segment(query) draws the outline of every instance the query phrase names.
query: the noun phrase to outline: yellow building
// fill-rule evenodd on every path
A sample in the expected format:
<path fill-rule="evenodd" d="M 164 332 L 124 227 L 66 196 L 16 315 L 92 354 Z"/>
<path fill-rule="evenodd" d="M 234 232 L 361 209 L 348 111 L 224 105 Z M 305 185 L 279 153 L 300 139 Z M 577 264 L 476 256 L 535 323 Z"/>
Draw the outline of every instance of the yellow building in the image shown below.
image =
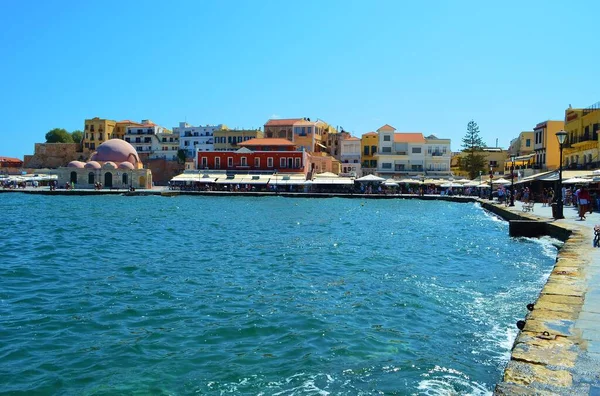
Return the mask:
<path fill-rule="evenodd" d="M 513 165 L 510 157 L 515 156 L 514 170 L 528 169 L 532 169 L 535 163 L 534 143 L 535 135 L 533 131 L 524 131 L 519 134 L 519 136 L 511 141 L 510 146 L 507 153 L 508 157 L 504 163 L 504 173 L 510 175 L 511 169 Z"/>
<path fill-rule="evenodd" d="M 484 169 L 480 170 L 485 182 L 485 176 L 489 177 L 490 170 L 496 175 L 504 173 L 507 152 L 501 148 L 485 148 L 480 152 L 476 153 L 485 157 L 484 164 Z M 469 153 L 467 152 L 453 152 L 451 159 L 451 171 L 454 177 L 469 177 L 469 172 L 460 169 L 459 164 L 461 159 L 467 157 Z"/>
<path fill-rule="evenodd" d="M 535 155 L 533 168 L 540 170 L 554 170 L 558 168 L 560 162 L 559 157 L 560 153 L 558 141 L 556 133 L 564 128 L 564 121 L 549 120 L 538 123 L 534 128 L 534 151 Z"/>
<path fill-rule="evenodd" d="M 369 132 L 361 135 L 361 161 L 363 169 L 366 168 L 377 168 L 377 161 L 375 155 L 377 154 L 378 142 L 378 134 L 375 132 Z"/>
<path fill-rule="evenodd" d="M 101 119 L 97 117 L 90 119 L 86 119 L 84 123 L 84 127 L 82 143 L 83 153 L 88 154 L 94 152 L 103 142 L 110 140 L 114 133 L 114 130 L 116 126 L 116 120 Z"/>
<path fill-rule="evenodd" d="M 598 132 L 600 128 L 600 102 L 584 109 L 574 109 L 570 108 L 565 111 L 565 117 L 564 130 L 568 133 L 563 152 L 563 165 L 569 169 L 590 169 L 597 168 L 600 162 L 599 149 Z"/>
<path fill-rule="evenodd" d="M 226 129 L 216 130 L 213 132 L 214 142 L 214 151 L 234 151 L 241 148 L 237 145 L 241 142 L 256 138 L 263 138 L 263 132 L 259 130 L 246 130 Z"/>

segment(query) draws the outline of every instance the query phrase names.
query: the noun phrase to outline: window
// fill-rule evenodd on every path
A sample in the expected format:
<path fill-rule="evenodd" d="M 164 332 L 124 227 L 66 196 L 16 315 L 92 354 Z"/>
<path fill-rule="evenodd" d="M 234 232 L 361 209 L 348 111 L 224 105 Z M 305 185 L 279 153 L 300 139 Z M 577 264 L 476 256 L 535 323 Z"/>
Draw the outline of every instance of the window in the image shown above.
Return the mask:
<path fill-rule="evenodd" d="M 301 160 L 298 156 L 296 159 L 295 157 L 295 168 L 299 169 L 301 166 Z"/>
<path fill-rule="evenodd" d="M 231 167 L 229 168 L 233 167 L 233 157 L 228 157 L 228 167 Z"/>
<path fill-rule="evenodd" d="M 273 159 L 272 157 L 268 157 L 267 160 L 267 167 L 269 168 L 273 168 Z"/>
<path fill-rule="evenodd" d="M 242 137 L 240 136 L 237 137 L 237 142 L 242 142 Z"/>
<path fill-rule="evenodd" d="M 241 157 L 241 166 L 247 166 L 247 157 Z"/>
<path fill-rule="evenodd" d="M 382 152 L 385 153 L 391 153 L 391 147 L 382 147 Z"/>
<path fill-rule="evenodd" d="M 390 163 L 382 163 L 382 169 L 390 169 L 392 168 L 392 164 Z"/>
<path fill-rule="evenodd" d="M 371 153 L 374 154 L 377 152 L 377 146 L 371 146 Z"/>
<path fill-rule="evenodd" d="M 202 157 L 201 164 L 202 164 L 202 168 L 207 168 L 208 166 L 208 164 L 207 157 Z"/>
<path fill-rule="evenodd" d="M 526 147 L 530 147 L 531 145 L 531 139 L 526 139 Z"/>
<path fill-rule="evenodd" d="M 365 146 L 364 149 L 364 155 L 368 156 L 369 154 L 369 146 Z"/>
<path fill-rule="evenodd" d="M 280 168 L 285 168 L 286 166 L 286 161 L 285 157 L 281 157 L 280 160 Z"/>
<path fill-rule="evenodd" d="M 184 146 L 189 146 L 189 141 L 184 141 Z M 139 139 L 138 137 L 137 139 Z"/>
<path fill-rule="evenodd" d="M 123 185 L 127 185 L 128 183 L 128 175 L 127 173 L 123 173 L 122 178 L 122 183 Z"/>
<path fill-rule="evenodd" d="M 215 167 L 216 169 L 220 169 L 220 157 L 216 157 L 215 160 Z"/>
<path fill-rule="evenodd" d="M 260 168 L 260 158 L 258 157 L 257 156 L 254 160 L 254 164 L 255 168 Z"/>
<path fill-rule="evenodd" d="M 384 135 L 383 138 L 384 141 L 391 141 L 391 136 L 389 135 Z"/>
<path fill-rule="evenodd" d="M 307 133 L 310 134 L 312 133 L 312 127 L 307 127 Z"/>
<path fill-rule="evenodd" d="M 428 146 L 428 152 L 427 150 L 428 154 L 432 154 L 432 147 L 430 146 Z"/>
<path fill-rule="evenodd" d="M 442 153 L 445 154 L 447 153 L 447 148 L 448 147 L 444 146 L 442 148 Z"/>
<path fill-rule="evenodd" d="M 420 153 L 421 153 L 421 147 L 414 147 L 412 148 L 412 152 L 413 154 Z"/>

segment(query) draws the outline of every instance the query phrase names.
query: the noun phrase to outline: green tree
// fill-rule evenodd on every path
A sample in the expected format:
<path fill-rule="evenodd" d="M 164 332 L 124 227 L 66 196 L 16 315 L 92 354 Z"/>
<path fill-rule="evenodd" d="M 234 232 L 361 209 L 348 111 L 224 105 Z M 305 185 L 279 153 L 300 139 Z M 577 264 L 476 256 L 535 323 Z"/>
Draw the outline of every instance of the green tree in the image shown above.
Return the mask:
<path fill-rule="evenodd" d="M 74 142 L 77 143 L 81 143 L 81 142 L 83 138 L 83 132 L 80 130 L 76 130 L 72 132 L 71 131 L 71 136 Z"/>
<path fill-rule="evenodd" d="M 46 143 L 74 143 L 73 138 L 69 132 L 62 128 L 54 128 L 48 132 L 45 136 L 46 140 Z"/>
<path fill-rule="evenodd" d="M 472 120 L 467 124 L 467 131 L 465 136 L 462 140 L 462 144 L 463 152 L 466 153 L 459 162 L 459 168 L 464 171 L 468 172 L 470 180 L 478 176 L 480 171 L 485 171 L 486 167 L 486 157 L 483 153 L 483 148 L 486 146 L 479 133 L 480 133 L 477 123 Z"/>

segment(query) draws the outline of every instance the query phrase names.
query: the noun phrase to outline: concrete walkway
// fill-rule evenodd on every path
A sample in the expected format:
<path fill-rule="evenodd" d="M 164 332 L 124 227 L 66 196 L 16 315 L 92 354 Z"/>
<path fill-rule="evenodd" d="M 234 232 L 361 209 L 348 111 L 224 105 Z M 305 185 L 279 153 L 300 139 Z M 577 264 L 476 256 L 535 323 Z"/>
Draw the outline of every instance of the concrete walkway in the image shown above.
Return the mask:
<path fill-rule="evenodd" d="M 497 386 L 496 395 L 600 395 L 600 248 L 593 248 L 594 224 L 600 224 L 600 213 L 586 214 L 586 221 L 580 221 L 575 207 L 564 207 L 565 219 L 557 220 L 552 219 L 552 208 L 535 203 L 533 212 L 522 212 L 522 203 L 516 202 L 514 207 L 503 207 L 503 209 L 528 219 L 549 222 L 570 230 L 571 235 L 559 252 L 557 262 L 532 311 L 527 316 L 524 327 L 515 341 L 509 362 L 505 370 L 504 381 Z"/>

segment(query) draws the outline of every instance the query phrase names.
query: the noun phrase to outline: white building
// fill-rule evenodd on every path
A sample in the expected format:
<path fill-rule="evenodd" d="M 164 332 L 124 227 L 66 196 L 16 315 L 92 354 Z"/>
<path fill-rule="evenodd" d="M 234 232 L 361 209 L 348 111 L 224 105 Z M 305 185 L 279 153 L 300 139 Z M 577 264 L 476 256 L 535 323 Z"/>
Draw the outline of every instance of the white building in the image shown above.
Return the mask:
<path fill-rule="evenodd" d="M 144 153 L 149 154 L 149 158 L 153 159 L 158 158 L 163 158 L 167 160 L 176 160 L 179 147 L 178 135 L 165 128 L 154 123 L 150 120 L 142 120 L 141 124 L 132 125 L 128 126 L 125 132 L 124 140 L 131 144 L 135 148 L 138 153 Z"/>
<path fill-rule="evenodd" d="M 359 177 L 362 177 L 361 164 L 361 140 L 355 137 L 351 137 L 346 139 L 340 140 L 340 152 L 339 159 L 341 163 L 341 174 L 350 176 Z"/>
<path fill-rule="evenodd" d="M 425 174 L 433 178 L 449 178 L 451 175 L 450 171 L 451 163 L 451 146 L 450 148 L 451 140 L 449 139 L 442 139 L 438 138 L 434 135 L 425 136 L 425 150 L 424 154 L 425 162 Z"/>
<path fill-rule="evenodd" d="M 397 133 L 395 128 L 386 124 L 377 130 L 378 136 L 378 150 L 376 155 L 377 161 L 377 173 L 383 177 L 394 177 L 398 178 L 416 176 L 429 176 L 445 178 L 450 176 L 450 162 L 451 156 L 449 139 L 439 139 L 432 135 L 425 138 L 422 133 Z"/>
<path fill-rule="evenodd" d="M 173 132 L 179 135 L 179 148 L 186 150 L 186 155 L 189 157 L 196 157 L 196 152 L 201 151 L 214 151 L 214 139 L 213 135 L 216 130 L 220 130 L 226 128 L 223 124 L 216 125 L 194 126 L 190 125 L 185 122 L 180 122 L 178 127 L 173 127 Z"/>

